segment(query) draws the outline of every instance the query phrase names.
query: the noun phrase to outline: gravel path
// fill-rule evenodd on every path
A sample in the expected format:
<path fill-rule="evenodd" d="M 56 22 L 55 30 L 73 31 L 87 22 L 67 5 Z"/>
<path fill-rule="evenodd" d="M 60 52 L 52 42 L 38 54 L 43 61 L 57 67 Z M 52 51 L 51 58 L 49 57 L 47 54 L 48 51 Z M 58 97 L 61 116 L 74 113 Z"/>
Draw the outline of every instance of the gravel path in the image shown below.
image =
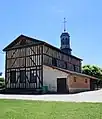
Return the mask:
<path fill-rule="evenodd" d="M 102 102 L 102 90 L 98 90 L 96 91 L 85 92 L 76 94 L 58 95 L 5 95 L 7 94 L 3 95 L 5 94 L 0 94 L 0 99 L 13 99 L 28 100 L 34 100 L 49 101 L 58 101 L 73 102 Z"/>

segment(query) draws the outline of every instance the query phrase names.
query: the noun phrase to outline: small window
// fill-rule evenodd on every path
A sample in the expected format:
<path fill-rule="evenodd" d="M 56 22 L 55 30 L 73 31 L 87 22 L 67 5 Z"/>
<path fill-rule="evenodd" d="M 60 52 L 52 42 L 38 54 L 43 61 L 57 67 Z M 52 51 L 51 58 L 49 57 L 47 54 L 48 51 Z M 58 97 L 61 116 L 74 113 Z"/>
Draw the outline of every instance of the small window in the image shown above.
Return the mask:
<path fill-rule="evenodd" d="M 66 39 L 65 43 L 66 42 L 67 45 L 68 43 L 68 39 L 66 37 L 65 41 Z"/>
<path fill-rule="evenodd" d="M 64 37 L 62 40 L 64 41 Z"/>
<path fill-rule="evenodd" d="M 76 77 L 74 77 L 74 82 L 76 82 Z"/>
<path fill-rule="evenodd" d="M 30 83 L 36 83 L 37 81 L 37 77 L 36 70 L 31 70 L 30 73 Z"/>
<path fill-rule="evenodd" d="M 85 79 L 85 83 L 87 83 L 87 79 Z"/>

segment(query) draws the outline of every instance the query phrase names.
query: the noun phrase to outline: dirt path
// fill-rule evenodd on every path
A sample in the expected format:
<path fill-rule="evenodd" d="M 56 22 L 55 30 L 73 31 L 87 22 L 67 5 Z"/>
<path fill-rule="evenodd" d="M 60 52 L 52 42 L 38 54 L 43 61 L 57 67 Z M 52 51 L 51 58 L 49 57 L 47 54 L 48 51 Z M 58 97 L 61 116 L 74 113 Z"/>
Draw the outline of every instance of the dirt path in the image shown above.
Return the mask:
<path fill-rule="evenodd" d="M 95 91 L 85 92 L 77 94 L 63 95 L 8 95 L 0 94 L 0 99 L 14 99 L 29 100 L 35 100 L 50 101 L 58 101 L 73 102 L 102 102 L 102 90 L 97 90 L 99 91 Z"/>

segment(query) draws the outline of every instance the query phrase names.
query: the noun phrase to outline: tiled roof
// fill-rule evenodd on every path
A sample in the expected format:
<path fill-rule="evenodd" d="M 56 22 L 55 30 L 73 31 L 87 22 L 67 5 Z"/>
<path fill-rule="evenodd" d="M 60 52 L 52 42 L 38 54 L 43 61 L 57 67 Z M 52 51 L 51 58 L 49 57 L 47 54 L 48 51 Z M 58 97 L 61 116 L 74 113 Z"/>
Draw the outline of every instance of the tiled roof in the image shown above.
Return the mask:
<path fill-rule="evenodd" d="M 72 71 L 64 69 L 57 67 L 53 66 L 49 66 L 49 67 L 60 70 L 61 71 L 72 74 L 79 75 L 84 77 L 88 77 L 89 78 L 98 80 L 98 78 L 84 74 Z"/>

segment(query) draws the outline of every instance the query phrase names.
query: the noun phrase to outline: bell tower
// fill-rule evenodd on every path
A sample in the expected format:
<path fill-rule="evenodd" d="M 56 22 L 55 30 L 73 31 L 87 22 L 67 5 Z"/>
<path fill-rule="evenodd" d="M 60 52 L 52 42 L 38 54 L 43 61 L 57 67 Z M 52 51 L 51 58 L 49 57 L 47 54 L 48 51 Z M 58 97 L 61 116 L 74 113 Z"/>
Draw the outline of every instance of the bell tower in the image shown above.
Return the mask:
<path fill-rule="evenodd" d="M 70 45 L 70 36 L 68 32 L 66 30 L 66 21 L 64 17 L 64 31 L 61 35 L 60 37 L 61 41 L 61 48 L 60 46 L 61 51 L 62 51 L 67 54 L 71 55 L 72 48 L 71 50 Z"/>

